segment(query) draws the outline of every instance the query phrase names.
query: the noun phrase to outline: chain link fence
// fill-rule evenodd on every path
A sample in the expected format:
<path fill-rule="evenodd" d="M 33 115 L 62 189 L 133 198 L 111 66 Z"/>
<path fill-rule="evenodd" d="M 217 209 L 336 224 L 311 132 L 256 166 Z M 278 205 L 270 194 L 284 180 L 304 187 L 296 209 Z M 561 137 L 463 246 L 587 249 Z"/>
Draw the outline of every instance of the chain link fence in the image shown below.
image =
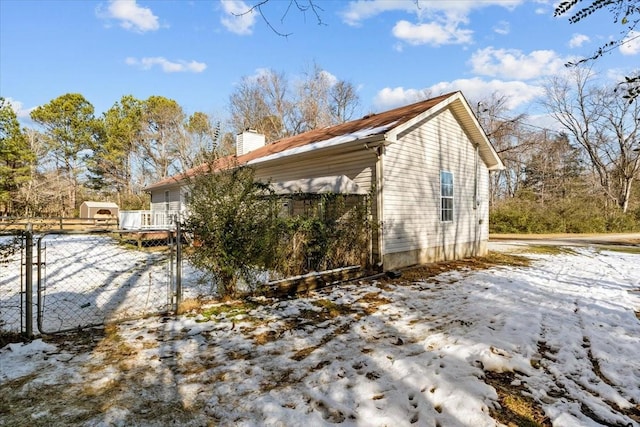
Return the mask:
<path fill-rule="evenodd" d="M 50 232 L 35 234 L 29 231 L 16 231 L 0 236 L 0 333 L 21 333 L 31 337 L 36 330 L 43 334 L 50 334 L 155 314 L 175 311 L 184 295 L 191 298 L 210 293 L 212 289 L 198 281 L 199 275 L 185 263 L 189 287 L 185 292 L 182 286 L 183 280 L 182 244 L 179 227 L 172 231 L 154 231 Z"/>
<path fill-rule="evenodd" d="M 25 234 L 21 231 L 13 231 L 0 234 L 0 332 L 19 333 L 23 331 L 25 326 L 23 313 L 25 310 L 22 296 L 24 293 L 24 256 Z"/>

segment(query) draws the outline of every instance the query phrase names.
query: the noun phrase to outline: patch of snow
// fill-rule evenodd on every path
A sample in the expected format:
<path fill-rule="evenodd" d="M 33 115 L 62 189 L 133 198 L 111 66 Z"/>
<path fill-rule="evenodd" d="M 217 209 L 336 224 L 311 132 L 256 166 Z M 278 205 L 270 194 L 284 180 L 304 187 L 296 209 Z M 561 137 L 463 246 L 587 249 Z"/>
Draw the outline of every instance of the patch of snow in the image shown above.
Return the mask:
<path fill-rule="evenodd" d="M 354 141 L 365 138 L 372 135 L 376 135 L 386 131 L 394 126 L 397 122 L 393 122 L 386 125 L 363 129 L 350 133 L 333 137 L 322 141 L 316 142 L 293 148 L 269 155 L 247 162 L 247 165 L 252 165 L 294 155 L 300 154 L 335 146 Z"/>
<path fill-rule="evenodd" d="M 118 325 L 119 340 L 133 349 L 126 359 L 126 368 L 96 348 L 64 361 L 51 357 L 57 346 L 35 341 L 27 345 L 11 344 L 0 350 L 0 378 L 3 384 L 33 374 L 32 383 L 72 380 L 69 387 L 104 389 L 112 382 L 130 378 L 121 391 L 122 397 L 103 413 L 97 411 L 87 416 L 86 426 L 138 424 L 136 408 L 168 402 L 180 402 L 183 412 L 195 407 L 183 425 L 264 426 L 293 425 L 495 426 L 490 410 L 498 407 L 498 392 L 484 380 L 488 372 L 511 372 L 514 382 L 538 403 L 554 426 L 639 425 L 627 414 L 640 403 L 640 324 L 635 313 L 640 310 L 640 257 L 635 255 L 584 247 L 559 255 L 536 255 L 532 267 L 508 267 L 448 272 L 416 283 L 356 283 L 312 293 L 304 298 L 270 302 L 266 299 L 241 318 L 187 316 L 135 320 Z M 322 315 L 329 302 L 343 308 L 344 312 L 315 321 L 309 319 L 315 313 Z M 41 418 L 48 416 L 41 406 L 33 409 Z M 82 373 L 85 383 L 70 375 Z M 177 421 L 163 418 L 158 425 Z"/>

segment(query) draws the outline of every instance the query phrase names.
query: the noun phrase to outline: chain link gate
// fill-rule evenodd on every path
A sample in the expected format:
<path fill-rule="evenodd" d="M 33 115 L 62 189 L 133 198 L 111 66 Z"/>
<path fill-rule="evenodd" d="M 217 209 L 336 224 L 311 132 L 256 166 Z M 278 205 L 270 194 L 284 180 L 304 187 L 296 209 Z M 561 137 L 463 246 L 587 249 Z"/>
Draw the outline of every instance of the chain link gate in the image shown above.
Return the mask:
<path fill-rule="evenodd" d="M 3 246 L 0 259 L 0 332 L 21 333 L 29 337 L 34 335 L 34 320 L 40 334 L 51 334 L 156 314 L 175 311 L 181 299 L 181 259 L 180 230 L 148 233 L 142 238 L 136 233 L 76 232 L 51 232 L 35 235 L 29 229 L 11 237 L 19 240 L 19 244 L 2 235 L 0 242 Z"/>
<path fill-rule="evenodd" d="M 12 232 L 3 232 L 0 236 L 0 332 L 12 334 L 19 334 L 24 332 L 27 326 L 25 323 L 25 291 L 26 279 L 25 275 L 26 259 L 26 233 L 23 231 L 14 231 Z"/>
<path fill-rule="evenodd" d="M 99 235 L 49 234 L 39 237 L 37 241 L 38 266 L 37 305 L 37 325 L 40 332 L 45 334 L 59 332 L 154 314 L 173 311 L 175 306 L 175 255 L 173 234 L 169 232 L 163 240 L 155 238 L 145 241 L 143 251 L 126 241 L 122 242 L 109 235 Z"/>

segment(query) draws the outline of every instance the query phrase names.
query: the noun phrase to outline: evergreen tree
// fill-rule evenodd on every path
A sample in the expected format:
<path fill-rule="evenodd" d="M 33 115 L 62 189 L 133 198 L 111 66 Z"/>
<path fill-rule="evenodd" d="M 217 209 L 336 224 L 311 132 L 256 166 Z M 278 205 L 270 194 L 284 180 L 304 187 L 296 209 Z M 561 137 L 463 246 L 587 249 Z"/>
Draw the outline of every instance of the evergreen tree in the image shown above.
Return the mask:
<path fill-rule="evenodd" d="M 18 190 L 21 184 L 29 180 L 31 169 L 31 165 L 34 161 L 35 157 L 29 146 L 28 139 L 21 129 L 16 115 L 11 106 L 5 99 L 0 97 L 0 209 L 3 214 L 13 214 L 13 201 Z"/>
<path fill-rule="evenodd" d="M 136 143 L 141 139 L 143 102 L 130 95 L 122 97 L 121 101 L 115 103 L 102 117 L 104 132 L 94 145 L 92 156 L 87 160 L 90 173 L 90 186 L 95 189 L 116 192 L 120 195 L 129 195 L 133 193 L 132 184 L 132 172 L 133 154 L 137 147 Z"/>
<path fill-rule="evenodd" d="M 84 157 L 91 148 L 95 147 L 95 142 L 101 132 L 101 122 L 94 117 L 94 106 L 80 94 L 70 93 L 61 96 L 44 105 L 37 108 L 31 112 L 31 118 L 44 128 L 45 140 L 49 153 L 53 158 L 59 175 L 66 183 L 65 188 L 59 188 L 60 192 L 67 191 L 67 202 L 61 208 L 60 215 L 71 215 L 77 207 L 77 197 L 81 184 L 80 180 L 86 170 Z"/>

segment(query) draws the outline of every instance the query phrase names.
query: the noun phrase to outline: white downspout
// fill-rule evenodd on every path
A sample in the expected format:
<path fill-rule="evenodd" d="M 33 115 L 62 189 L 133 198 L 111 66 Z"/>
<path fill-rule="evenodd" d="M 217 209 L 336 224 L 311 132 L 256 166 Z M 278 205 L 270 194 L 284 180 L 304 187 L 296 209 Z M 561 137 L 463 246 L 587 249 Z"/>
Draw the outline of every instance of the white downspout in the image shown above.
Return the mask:
<path fill-rule="evenodd" d="M 366 149 L 374 151 L 376 155 L 375 176 L 376 181 L 375 186 L 375 196 L 377 219 L 378 219 L 377 236 L 378 253 L 379 259 L 377 266 L 382 268 L 384 265 L 384 230 L 383 211 L 384 207 L 383 200 L 383 159 L 385 151 L 385 146 L 384 143 L 377 146 L 371 147 L 367 144 L 364 145 Z M 389 139 L 385 138 L 385 142 Z"/>
<path fill-rule="evenodd" d="M 474 173 L 474 194 L 473 199 L 474 221 L 475 222 L 474 227 L 475 232 L 474 245 L 474 256 L 478 256 L 479 252 L 480 244 L 480 234 L 479 203 L 479 180 L 478 176 L 479 160 L 479 144 L 475 144 L 475 150 Z"/>
<path fill-rule="evenodd" d="M 383 161 L 385 150 L 385 145 L 380 145 L 376 151 L 377 156 L 376 167 L 376 204 L 379 227 L 378 225 L 378 243 L 380 260 L 379 261 L 380 266 L 384 268 L 384 257 L 385 253 L 384 236 L 384 223 L 383 219 L 384 217 L 383 188 L 384 184 L 383 173 Z"/>

